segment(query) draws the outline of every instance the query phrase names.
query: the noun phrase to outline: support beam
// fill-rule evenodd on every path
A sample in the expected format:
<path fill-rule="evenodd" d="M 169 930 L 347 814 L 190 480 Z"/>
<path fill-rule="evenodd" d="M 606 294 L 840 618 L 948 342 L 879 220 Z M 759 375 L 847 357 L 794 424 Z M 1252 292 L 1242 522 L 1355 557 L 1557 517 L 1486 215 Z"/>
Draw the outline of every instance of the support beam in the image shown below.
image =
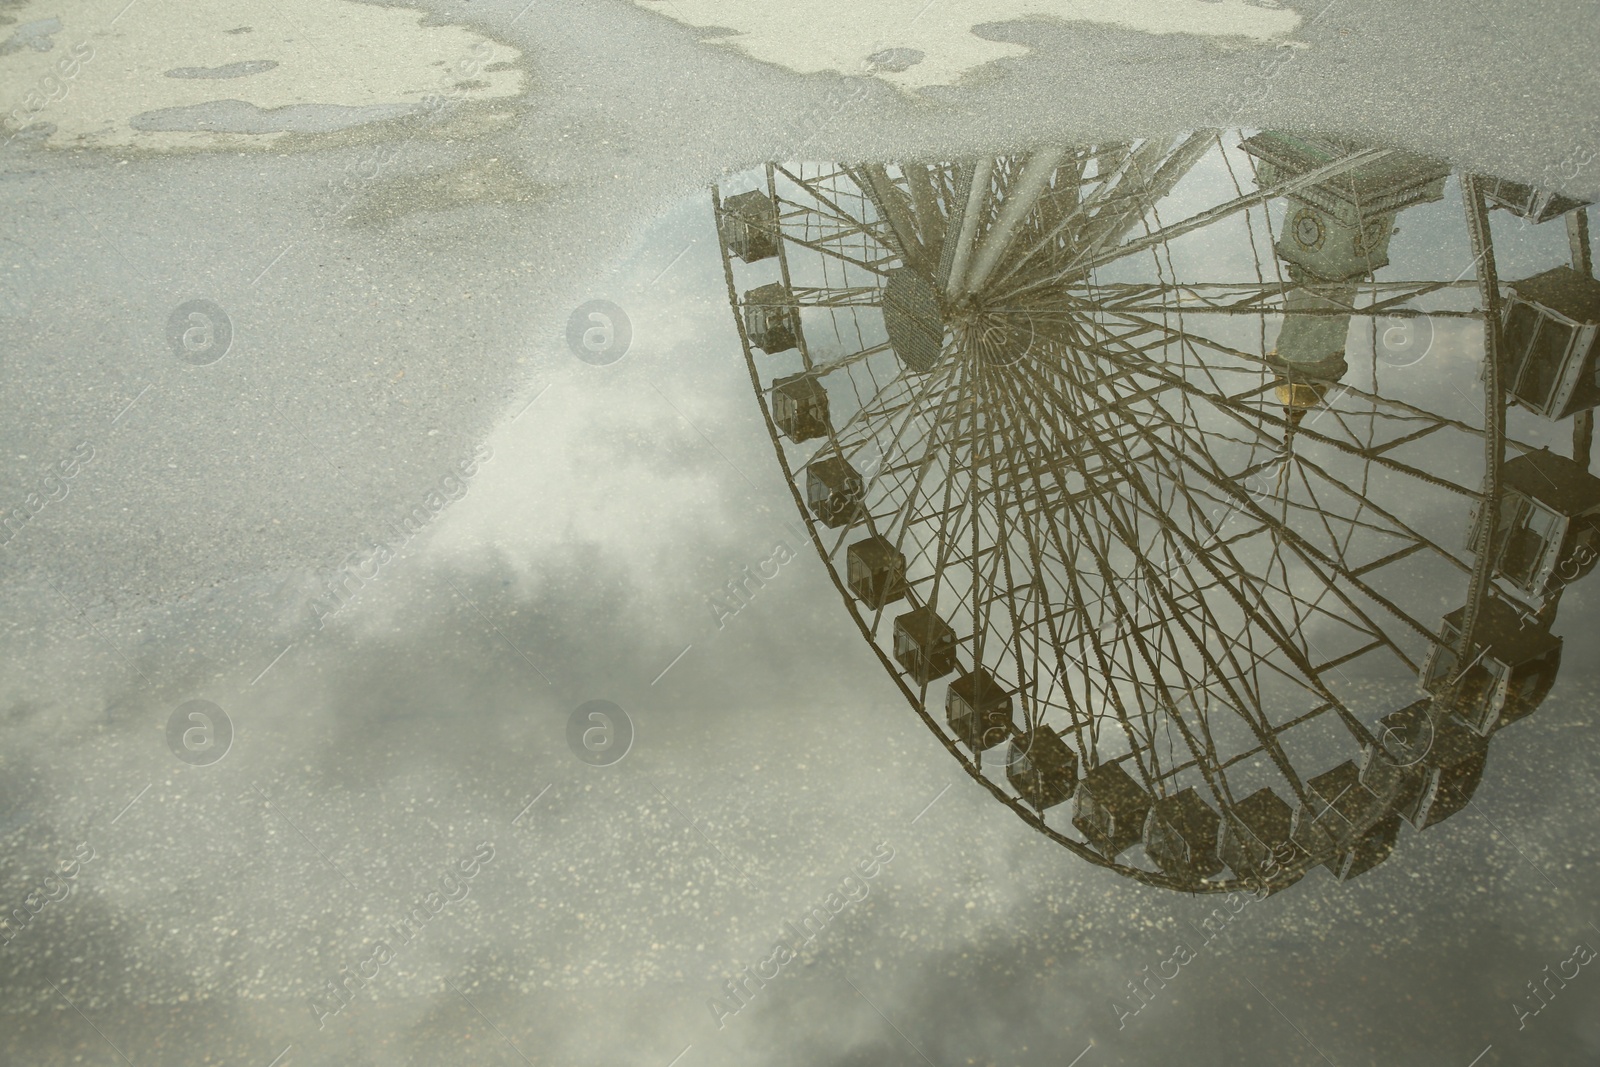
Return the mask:
<path fill-rule="evenodd" d="M 973 169 L 967 198 L 962 209 L 960 225 L 944 291 L 948 297 L 953 297 L 963 289 L 968 261 L 978 225 L 986 206 L 992 180 L 994 160 L 990 156 L 979 160 Z"/>
<path fill-rule="evenodd" d="M 955 296 L 979 290 L 1009 248 L 1019 224 L 1030 213 L 1065 155 L 1065 148 L 1053 147 L 1038 151 L 1030 156 L 1017 180 L 1008 191 L 994 225 L 986 235 L 973 261 L 970 273 Z"/>
<path fill-rule="evenodd" d="M 1581 273 L 1592 277 L 1594 272 L 1590 241 L 1587 207 L 1579 207 L 1568 214 L 1566 218 L 1571 258 L 1573 268 Z M 1572 455 L 1574 460 L 1586 471 L 1590 467 L 1594 436 L 1594 410 L 1579 411 L 1574 417 Z"/>
<path fill-rule="evenodd" d="M 1247 194 L 1125 243 L 1072 266 L 1059 274 L 1022 285 L 1013 291 L 1013 295 L 1087 275 L 1094 270 L 1131 254 L 1158 246 L 1257 204 L 1291 193 L 1388 157 L 1394 149 L 1367 149 L 1334 161 L 1273 186 Z"/>
<path fill-rule="evenodd" d="M 926 273 L 931 270 L 928 253 L 914 225 L 910 211 L 899 190 L 895 187 L 882 164 L 867 164 L 861 169 L 865 179 L 863 186 L 880 212 L 888 223 L 907 265 Z"/>
<path fill-rule="evenodd" d="M 1567 214 L 1566 220 L 1572 266 L 1576 270 L 1583 274 L 1593 276 L 1594 271 L 1590 243 L 1590 232 L 1587 207 L 1580 206 Z"/>
<path fill-rule="evenodd" d="M 1461 177 L 1461 191 L 1484 307 L 1484 349 L 1482 378 L 1485 392 L 1484 473 L 1472 544 L 1474 560 L 1455 653 L 1459 662 L 1467 662 L 1477 647 L 1477 628 L 1491 583 L 1492 544 L 1501 505 L 1501 470 L 1504 460 L 1505 395 L 1501 376 L 1499 283 L 1486 202 L 1479 175 L 1464 173 Z M 1458 698 L 1466 669 L 1448 681 L 1439 695 L 1445 708 L 1452 707 Z"/>
<path fill-rule="evenodd" d="M 902 163 L 901 168 L 906 180 L 915 213 L 918 231 L 931 258 L 943 245 L 945 230 L 944 218 L 939 209 L 936 189 L 931 165 L 923 164 Z"/>

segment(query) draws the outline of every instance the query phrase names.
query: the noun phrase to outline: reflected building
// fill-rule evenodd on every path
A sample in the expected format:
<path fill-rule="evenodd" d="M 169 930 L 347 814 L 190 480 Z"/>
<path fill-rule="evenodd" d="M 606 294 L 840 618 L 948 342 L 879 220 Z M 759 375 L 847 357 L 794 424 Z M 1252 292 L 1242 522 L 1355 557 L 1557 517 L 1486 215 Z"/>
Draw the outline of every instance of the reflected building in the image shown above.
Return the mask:
<path fill-rule="evenodd" d="M 1553 194 L 1466 174 L 1414 152 L 1309 134 L 1202 130 L 1177 138 L 1042 148 L 1030 154 L 928 163 L 774 164 L 713 195 L 730 305 L 778 462 L 853 623 L 937 741 L 1001 804 L 1076 855 L 1149 884 L 1186 891 L 1288 887 L 1318 866 L 1344 881 L 1382 864 L 1403 840 L 1464 808 L 1483 776 L 1495 731 L 1535 711 L 1555 680 L 1563 642 L 1553 629 L 1563 589 L 1590 574 L 1600 547 L 1600 481 L 1587 469 L 1600 297 L 1588 263 L 1585 206 Z M 1487 215 L 1494 209 L 1572 231 L 1573 258 L 1516 280 L 1499 279 Z M 1465 233 L 1473 260 L 1446 264 L 1418 234 Z M 1396 359 L 1393 336 L 1428 339 Z"/>
<path fill-rule="evenodd" d="M 1347 339 L 1359 288 L 1389 263 L 1388 249 L 1398 215 L 1406 207 L 1441 199 L 1448 168 L 1436 160 L 1397 151 L 1315 182 L 1300 185 L 1285 197 L 1287 209 L 1275 250 L 1291 287 L 1284 298 L 1282 322 L 1275 347 L 1268 352 L 1268 363 L 1280 373 L 1275 392 L 1294 428 L 1348 372 Z M 1266 131 L 1242 142 L 1240 148 L 1256 160 L 1256 182 L 1275 187 L 1352 156 L 1362 148 L 1350 141 Z"/>

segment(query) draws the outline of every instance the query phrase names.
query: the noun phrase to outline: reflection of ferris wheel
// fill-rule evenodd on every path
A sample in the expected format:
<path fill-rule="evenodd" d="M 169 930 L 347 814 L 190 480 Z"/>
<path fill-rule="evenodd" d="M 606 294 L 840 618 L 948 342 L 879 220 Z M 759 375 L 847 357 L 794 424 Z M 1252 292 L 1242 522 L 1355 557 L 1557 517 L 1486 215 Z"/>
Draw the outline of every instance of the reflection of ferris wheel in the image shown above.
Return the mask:
<path fill-rule="evenodd" d="M 1560 653 L 1543 614 L 1543 650 L 1508 665 L 1498 563 L 1522 529 L 1507 486 L 1565 459 L 1506 435 L 1504 361 L 1483 357 L 1497 345 L 1500 297 L 1480 187 L 1462 181 L 1476 268 L 1407 282 L 1385 278 L 1397 213 L 1444 198 L 1449 168 L 1402 152 L 1263 133 L 1244 141 L 1208 130 L 1174 141 L 1108 144 L 943 165 L 767 166 L 761 186 L 715 201 L 729 287 L 749 367 L 784 470 L 852 616 L 915 708 L 970 774 L 1035 827 L 1085 858 L 1150 883 L 1189 890 L 1288 884 L 1317 862 L 1348 878 L 1386 857 L 1403 818 L 1424 827 L 1465 804 L 1483 766 L 1484 734 L 1547 689 Z M 1551 549 L 1558 558 L 1589 529 L 1581 507 Z M 1496 701 L 1504 715 L 1461 714 L 1467 703 Z M 1460 609 L 1439 623 L 1441 591 Z"/>

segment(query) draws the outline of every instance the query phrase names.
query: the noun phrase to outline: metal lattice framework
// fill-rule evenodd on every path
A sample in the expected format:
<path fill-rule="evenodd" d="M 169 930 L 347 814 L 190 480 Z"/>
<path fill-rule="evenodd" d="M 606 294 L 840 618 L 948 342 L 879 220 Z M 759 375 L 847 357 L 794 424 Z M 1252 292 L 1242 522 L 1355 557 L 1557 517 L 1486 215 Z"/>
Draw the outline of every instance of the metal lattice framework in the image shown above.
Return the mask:
<path fill-rule="evenodd" d="M 1151 884 L 1193 891 L 1291 883 L 1314 863 L 1336 865 L 1391 821 L 1394 790 L 1362 779 L 1371 803 L 1349 806 L 1312 783 L 1317 772 L 1386 744 L 1380 717 L 1397 710 L 1438 643 L 1439 595 L 1466 605 L 1464 650 L 1492 581 L 1486 564 L 1504 454 L 1534 447 L 1508 439 L 1494 349 L 1499 295 L 1481 194 L 1462 181 L 1475 266 L 1426 280 L 1391 280 L 1383 272 L 1396 212 L 1440 197 L 1448 168 L 1398 151 L 1341 145 L 1289 159 L 1276 142 L 1205 131 L 1170 140 L 1089 145 L 949 164 L 767 165 L 763 181 L 736 198 L 713 191 L 729 291 L 751 375 L 783 470 L 852 617 L 918 713 L 969 773 L 1034 827 L 1085 858 Z M 1208 831 L 1196 798 L 1237 838 L 1249 795 L 1265 788 L 1295 812 L 1295 843 L 1271 862 L 1233 865 L 1153 861 L 1149 826 L 1128 859 L 1128 817 L 1176 828 L 1177 852 Z M 1440 372 L 1393 358 L 1384 340 L 1457 324 L 1452 343 L 1481 323 L 1485 340 Z M 952 679 L 981 704 L 988 680 L 1010 700 L 1000 737 L 972 741 L 945 712 Z M 1078 785 L 1077 820 L 1014 773 L 1040 764 L 1041 739 L 1064 742 Z M 1096 777 L 1101 822 L 1085 812 L 1091 770 L 1120 766 L 1135 790 Z M 1354 266 L 1322 265 L 1353 250 Z"/>

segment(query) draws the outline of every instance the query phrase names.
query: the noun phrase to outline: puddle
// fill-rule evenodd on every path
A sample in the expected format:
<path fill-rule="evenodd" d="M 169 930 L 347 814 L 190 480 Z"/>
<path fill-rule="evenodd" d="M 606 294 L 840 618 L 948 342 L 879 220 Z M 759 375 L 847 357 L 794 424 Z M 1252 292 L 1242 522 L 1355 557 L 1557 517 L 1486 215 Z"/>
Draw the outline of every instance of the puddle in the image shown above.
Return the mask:
<path fill-rule="evenodd" d="M 0 0 L 8 229 L 0 233 L 0 843 L 0 1062 L 727 1065 L 1561 1064 L 1594 1060 L 1598 901 L 1600 478 L 1592 436 L 1600 382 L 1586 68 L 1581 36 L 1539 13 L 1392 7 L 1094 0 L 765 5 L 689 0 L 406 0 L 434 11 L 361 3 Z M 1538 79 L 1565 86 L 1560 106 L 1534 104 Z M 1520 31 L 1463 45 L 1497 16 Z"/>

